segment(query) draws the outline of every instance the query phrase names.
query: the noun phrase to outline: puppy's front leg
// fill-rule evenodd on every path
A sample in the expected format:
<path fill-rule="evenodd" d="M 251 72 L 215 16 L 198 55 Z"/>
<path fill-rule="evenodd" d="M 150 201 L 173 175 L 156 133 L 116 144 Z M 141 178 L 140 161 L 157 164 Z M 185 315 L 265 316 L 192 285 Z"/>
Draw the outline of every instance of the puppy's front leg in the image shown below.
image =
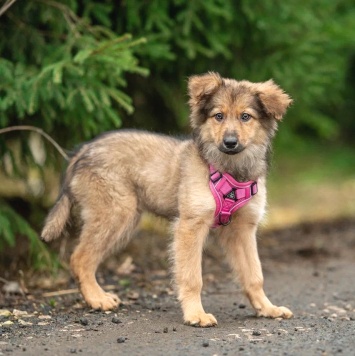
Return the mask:
<path fill-rule="evenodd" d="M 285 318 L 291 318 L 293 315 L 289 309 L 283 306 L 279 307 L 272 304 L 265 294 L 263 287 L 263 275 L 257 249 L 256 236 L 257 225 L 247 223 L 243 224 L 240 220 L 233 227 L 232 224 L 227 227 L 221 228 L 221 243 L 225 249 L 228 261 L 238 276 L 241 284 L 250 302 L 256 311 L 257 316 L 269 317 L 274 318 L 280 317 Z"/>
<path fill-rule="evenodd" d="M 212 314 L 208 314 L 204 311 L 201 300 L 202 280 L 202 253 L 204 243 L 209 231 L 208 226 L 202 222 L 197 221 L 193 219 L 181 219 L 176 223 L 175 230 L 173 247 L 174 261 L 174 271 L 178 292 L 178 297 L 183 311 L 185 324 L 194 326 L 207 327 L 214 326 L 218 323 Z"/>

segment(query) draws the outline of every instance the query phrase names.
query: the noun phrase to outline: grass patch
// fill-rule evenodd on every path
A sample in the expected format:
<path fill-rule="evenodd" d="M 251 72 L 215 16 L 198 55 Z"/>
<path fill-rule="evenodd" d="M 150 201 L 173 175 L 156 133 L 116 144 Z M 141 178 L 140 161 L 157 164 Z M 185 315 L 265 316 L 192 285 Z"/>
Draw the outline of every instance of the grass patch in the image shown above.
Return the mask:
<path fill-rule="evenodd" d="M 294 146 L 287 147 L 276 147 L 272 162 L 272 167 L 268 181 L 269 207 L 269 217 L 267 227 L 277 227 L 309 221 L 355 216 L 355 201 L 352 197 L 355 193 L 355 147 L 349 147 L 333 146 L 317 144 L 305 144 Z"/>

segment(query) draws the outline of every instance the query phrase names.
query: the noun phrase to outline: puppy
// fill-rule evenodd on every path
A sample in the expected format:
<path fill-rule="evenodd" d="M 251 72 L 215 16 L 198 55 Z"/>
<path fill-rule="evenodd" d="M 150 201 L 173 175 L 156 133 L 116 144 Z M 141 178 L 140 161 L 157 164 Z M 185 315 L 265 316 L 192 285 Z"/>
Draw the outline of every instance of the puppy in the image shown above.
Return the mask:
<path fill-rule="evenodd" d="M 264 293 L 262 270 L 257 250 L 256 233 L 258 225 L 264 215 L 266 202 L 266 188 L 265 183 L 268 166 L 268 156 L 277 125 L 293 100 L 272 81 L 258 83 L 222 78 L 218 73 L 210 73 L 190 77 L 188 82 L 192 139 L 186 140 L 145 132 L 123 130 L 105 133 L 82 146 L 72 158 L 68 166 L 59 198 L 47 217 L 41 236 L 43 240 L 50 241 L 60 237 L 65 230 L 71 215 L 71 206 L 78 205 L 83 223 L 78 244 L 71 257 L 71 269 L 79 284 L 82 295 L 89 306 L 95 309 L 108 310 L 116 308 L 121 302 L 116 295 L 105 292 L 97 283 L 95 272 L 104 258 L 127 243 L 143 211 L 147 210 L 173 221 L 174 240 L 171 247 L 175 280 L 185 324 L 210 328 L 218 323 L 212 314 L 206 313 L 201 302 L 202 276 L 201 266 L 203 246 L 212 226 L 225 251 L 227 259 L 238 278 L 257 316 L 290 318 L 293 314 L 288 308 L 273 305 Z M 247 200 L 239 188 L 226 195 L 213 188 L 223 178 L 243 187 L 251 186 L 251 193 Z M 222 217 L 216 210 L 221 203 L 218 196 L 228 200 L 228 205 L 239 199 L 238 195 L 242 195 L 243 204 L 231 214 Z"/>

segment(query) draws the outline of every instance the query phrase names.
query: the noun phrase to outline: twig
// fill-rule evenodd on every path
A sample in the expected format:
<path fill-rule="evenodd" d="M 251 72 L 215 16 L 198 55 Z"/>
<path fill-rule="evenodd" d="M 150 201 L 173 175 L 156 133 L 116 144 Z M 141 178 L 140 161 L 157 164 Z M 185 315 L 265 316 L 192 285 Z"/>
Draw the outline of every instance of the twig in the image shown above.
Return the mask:
<path fill-rule="evenodd" d="M 42 294 L 43 297 L 53 297 L 65 295 L 79 293 L 79 289 L 75 288 L 74 289 L 60 290 L 61 291 L 51 292 L 47 292 Z M 109 285 L 102 287 L 106 290 L 112 290 L 117 289 L 118 286 L 116 285 Z"/>
<path fill-rule="evenodd" d="M 0 129 L 0 134 L 1 134 L 13 131 L 33 131 L 38 133 L 47 139 L 58 151 L 63 157 L 66 161 L 70 161 L 68 156 L 56 141 L 53 139 L 46 133 L 41 129 L 37 127 L 31 126 L 21 125 L 23 126 L 13 126 L 2 129 Z"/>
<path fill-rule="evenodd" d="M 9 283 L 9 281 L 1 277 L 0 278 L 0 282 L 5 283 L 5 284 Z"/>
<path fill-rule="evenodd" d="M 7 0 L 4 5 L 0 8 L 0 16 L 1 16 L 17 1 L 15 0 Z"/>

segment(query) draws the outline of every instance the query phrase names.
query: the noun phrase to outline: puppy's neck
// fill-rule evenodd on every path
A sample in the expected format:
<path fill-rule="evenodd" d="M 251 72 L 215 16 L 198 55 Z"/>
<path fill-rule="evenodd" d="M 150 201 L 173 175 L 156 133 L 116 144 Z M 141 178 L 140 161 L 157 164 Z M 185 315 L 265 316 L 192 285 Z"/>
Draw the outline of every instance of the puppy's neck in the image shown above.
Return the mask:
<path fill-rule="evenodd" d="M 267 175 L 269 164 L 269 159 L 271 151 L 271 144 L 259 145 L 255 145 L 247 148 L 243 151 L 234 155 L 228 155 L 220 151 L 215 145 L 200 141 L 194 137 L 194 142 L 201 157 L 205 161 L 207 165 L 212 165 L 219 171 L 223 173 L 228 173 L 234 177 L 238 182 L 244 182 L 252 180 L 256 180 Z"/>
<path fill-rule="evenodd" d="M 249 147 L 239 154 L 231 156 L 221 162 L 221 169 L 226 172 L 230 173 L 236 180 L 240 182 L 244 182 L 252 180 L 256 180 L 267 175 L 269 164 L 270 148 L 262 146 L 257 146 L 255 147 Z"/>

